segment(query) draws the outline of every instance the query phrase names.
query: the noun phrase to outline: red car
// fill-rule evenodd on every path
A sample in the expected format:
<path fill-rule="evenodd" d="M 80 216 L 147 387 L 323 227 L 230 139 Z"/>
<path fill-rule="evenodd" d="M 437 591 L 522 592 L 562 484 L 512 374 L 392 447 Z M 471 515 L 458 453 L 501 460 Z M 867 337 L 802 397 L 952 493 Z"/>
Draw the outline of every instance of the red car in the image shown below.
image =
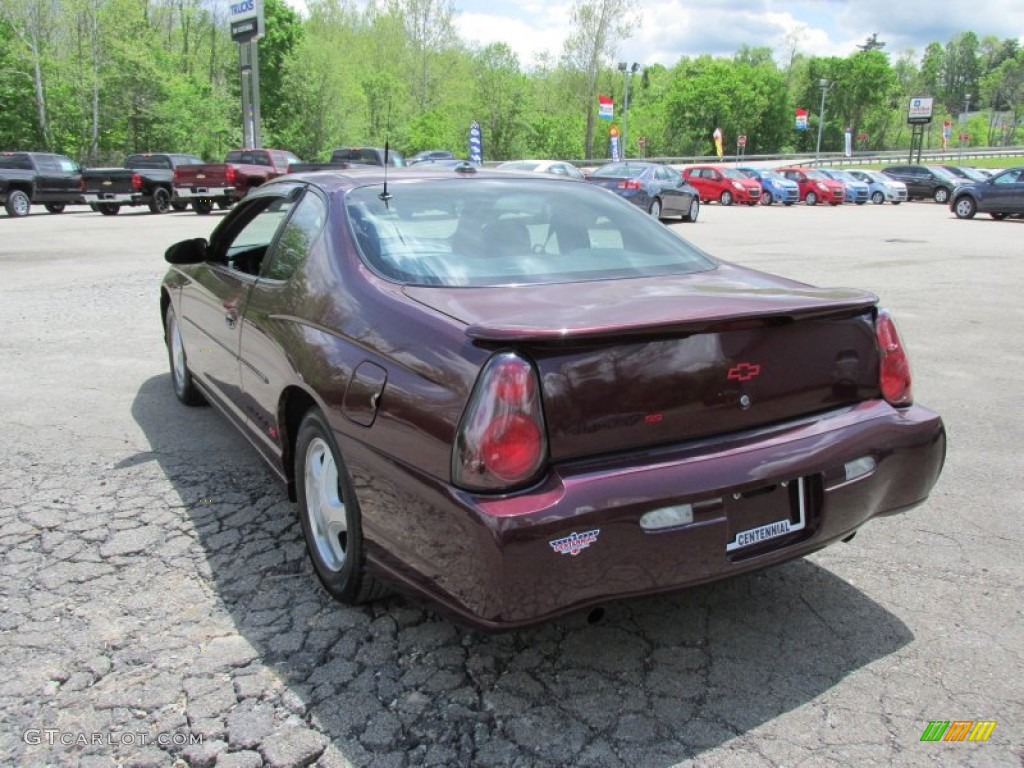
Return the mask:
<path fill-rule="evenodd" d="M 842 204 L 845 198 L 845 189 L 843 184 L 814 169 L 798 168 L 780 168 L 775 171 L 796 182 L 800 189 L 800 199 L 808 205 L 812 206 L 820 202 L 824 202 L 834 206 Z"/>
<path fill-rule="evenodd" d="M 726 207 L 734 202 L 753 206 L 760 202 L 762 191 L 759 181 L 748 176 L 735 169 L 716 166 L 691 166 L 681 173 L 699 192 L 703 202 L 717 201 Z"/>
<path fill-rule="evenodd" d="M 596 186 L 542 174 L 426 167 L 298 174 L 270 181 L 236 204 L 207 239 L 187 240 L 170 247 L 159 301 L 175 394 L 186 405 L 209 401 L 244 434 L 290 491 L 316 574 L 329 593 L 348 604 L 374 598 L 388 582 L 430 599 L 460 620 L 488 629 L 522 626 L 605 601 L 680 589 L 790 560 L 851 537 L 871 518 L 907 510 L 926 499 L 943 466 L 946 440 L 942 419 L 912 399 L 909 362 L 891 317 L 867 291 L 815 287 L 714 259 L 620 196 Z"/>
<path fill-rule="evenodd" d="M 178 200 L 186 204 L 190 202 L 195 212 L 199 214 L 207 214 L 211 212 L 215 203 L 225 209 L 268 180 L 288 173 L 290 165 L 300 162 L 298 158 L 290 151 L 271 149 L 241 149 L 228 152 L 224 163 L 180 165 L 175 168 L 173 176 L 174 193 Z"/>

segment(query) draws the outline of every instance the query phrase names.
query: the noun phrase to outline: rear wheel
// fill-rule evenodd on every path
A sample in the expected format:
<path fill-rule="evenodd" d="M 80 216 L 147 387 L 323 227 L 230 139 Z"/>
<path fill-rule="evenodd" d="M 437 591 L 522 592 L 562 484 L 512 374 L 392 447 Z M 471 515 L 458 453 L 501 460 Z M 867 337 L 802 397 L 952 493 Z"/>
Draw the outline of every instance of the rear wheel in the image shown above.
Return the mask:
<path fill-rule="evenodd" d="M 44 205 L 44 206 L 47 211 L 52 214 L 59 214 L 64 212 L 66 205 L 63 203 L 48 203 Z"/>
<path fill-rule="evenodd" d="M 808 192 L 806 196 L 805 201 L 806 205 L 811 206 L 817 205 L 818 201 L 818 195 L 814 192 Z"/>
<path fill-rule="evenodd" d="M 205 400 L 194 383 L 191 374 L 188 369 L 186 355 L 183 342 L 174 311 L 173 307 L 169 305 L 165 317 L 165 331 L 169 362 L 174 390 L 177 397 L 184 405 L 195 406 L 204 404 Z"/>
<path fill-rule="evenodd" d="M 162 214 L 168 212 L 171 208 L 171 196 L 169 191 L 163 187 L 157 187 L 153 192 L 149 204 L 150 211 L 155 214 Z"/>
<path fill-rule="evenodd" d="M 656 197 L 651 203 L 649 208 L 649 212 L 651 216 L 659 220 L 661 216 L 661 208 L 662 210 L 661 201 Z"/>
<path fill-rule="evenodd" d="M 700 209 L 700 201 L 698 196 L 693 197 L 686 213 L 682 217 L 683 221 L 688 222 L 696 222 L 698 218 Z"/>
<path fill-rule="evenodd" d="M 760 200 L 761 204 L 768 206 L 772 205 L 774 201 L 774 198 L 771 192 L 765 189 L 762 193 Z"/>
<path fill-rule="evenodd" d="M 724 206 L 730 206 L 733 201 L 733 194 L 727 190 L 722 192 L 719 199 L 720 203 Z"/>
<path fill-rule="evenodd" d="M 29 196 L 24 192 L 20 190 L 14 190 L 9 193 L 5 206 L 7 213 L 12 217 L 23 217 L 28 215 L 31 204 Z"/>
<path fill-rule="evenodd" d="M 113 216 L 118 214 L 120 209 L 120 205 L 116 203 L 100 203 L 95 207 L 102 215 Z"/>
<path fill-rule="evenodd" d="M 937 187 L 933 194 L 933 199 L 935 203 L 944 204 L 948 202 L 950 197 L 950 190 L 944 187 Z"/>
<path fill-rule="evenodd" d="M 386 593 L 383 586 L 366 574 L 360 510 L 354 488 L 330 427 L 320 409 L 312 408 L 304 417 L 298 430 L 294 455 L 294 470 L 300 521 L 309 554 L 317 575 L 324 587 L 335 599 L 348 604 L 355 604 L 374 599 Z"/>
<path fill-rule="evenodd" d="M 208 214 L 212 211 L 213 207 L 212 201 L 203 199 L 196 199 L 192 201 L 192 206 L 196 214 L 204 215 Z"/>
<path fill-rule="evenodd" d="M 871 196 L 871 200 L 873 204 L 879 205 L 883 204 L 885 199 L 884 194 L 880 191 L 874 191 Z"/>

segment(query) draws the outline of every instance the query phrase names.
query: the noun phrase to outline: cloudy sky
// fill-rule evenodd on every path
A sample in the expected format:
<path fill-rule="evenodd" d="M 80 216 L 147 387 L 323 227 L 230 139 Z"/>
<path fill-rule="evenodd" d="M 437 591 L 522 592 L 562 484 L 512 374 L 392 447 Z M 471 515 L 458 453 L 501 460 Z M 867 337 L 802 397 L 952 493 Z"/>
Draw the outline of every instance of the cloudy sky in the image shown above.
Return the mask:
<path fill-rule="evenodd" d="M 847 55 L 875 31 L 891 53 L 913 48 L 919 55 L 930 41 L 946 42 L 958 32 L 973 30 L 980 36 L 1016 37 L 1024 44 L 1024 3 L 1019 0 L 970 0 L 966 2 L 941 2 L 934 0 L 679 0 L 635 3 L 641 10 L 641 24 L 631 39 L 620 43 L 619 58 L 646 65 L 656 63 L 672 66 L 682 55 L 730 55 L 743 45 L 772 47 L 779 54 L 788 47 L 786 38 L 795 34 L 800 51 L 816 55 Z M 558 55 L 568 27 L 571 3 L 540 0 L 455 0 L 458 27 L 463 39 L 485 43 L 502 40 L 515 49 L 524 65 L 530 65 L 536 53 L 546 50 Z"/>
<path fill-rule="evenodd" d="M 913 48 L 918 56 L 930 41 L 946 42 L 958 32 L 972 30 L 981 37 L 991 34 L 1003 39 L 1014 36 L 1024 42 L 1024 2 L 1020 0 L 724 0 L 637 0 L 641 24 L 632 37 L 619 45 L 618 58 L 643 65 L 659 63 L 672 67 L 682 55 L 730 55 L 743 45 L 766 45 L 775 49 L 777 58 L 788 48 L 787 37 L 795 35 L 799 51 L 815 55 L 847 55 L 875 31 L 891 53 Z M 462 39 L 482 45 L 503 40 L 516 51 L 524 68 L 532 65 L 535 55 L 546 50 L 558 57 L 569 28 L 571 1 L 559 0 L 454 0 L 457 26 Z M 286 0 L 296 8 L 304 9 L 304 0 Z"/>

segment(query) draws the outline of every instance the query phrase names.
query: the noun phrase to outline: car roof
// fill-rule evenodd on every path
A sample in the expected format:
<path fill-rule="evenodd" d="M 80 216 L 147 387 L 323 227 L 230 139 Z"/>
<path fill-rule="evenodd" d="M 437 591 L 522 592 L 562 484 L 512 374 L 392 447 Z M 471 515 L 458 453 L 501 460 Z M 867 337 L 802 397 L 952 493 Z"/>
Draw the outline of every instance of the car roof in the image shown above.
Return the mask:
<path fill-rule="evenodd" d="M 472 178 L 509 180 L 519 178 L 535 181 L 576 183 L 574 179 L 552 175 L 544 175 L 530 172 L 511 170 L 501 171 L 474 166 L 467 164 L 451 167 L 444 164 L 424 164 L 401 168 L 388 167 L 385 174 L 383 166 L 369 166 L 301 172 L 279 177 L 263 186 L 268 186 L 280 181 L 305 181 L 315 185 L 327 193 L 331 193 L 384 182 L 400 184 L 410 181 L 418 181 L 434 179 Z"/>

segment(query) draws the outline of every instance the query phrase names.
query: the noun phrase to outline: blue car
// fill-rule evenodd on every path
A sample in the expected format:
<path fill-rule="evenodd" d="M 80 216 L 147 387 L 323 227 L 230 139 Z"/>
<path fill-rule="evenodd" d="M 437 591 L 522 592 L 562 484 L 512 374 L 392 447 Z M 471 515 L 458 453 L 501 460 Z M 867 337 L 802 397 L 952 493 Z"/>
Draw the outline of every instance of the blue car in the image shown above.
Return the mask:
<path fill-rule="evenodd" d="M 770 205 L 777 201 L 786 206 L 792 205 L 800 200 L 799 184 L 772 170 L 760 168 L 740 167 L 738 171 L 751 178 L 756 179 L 761 183 L 762 189 L 761 204 Z"/>
<path fill-rule="evenodd" d="M 845 202 L 853 202 L 858 205 L 862 205 L 868 202 L 870 198 L 870 189 L 868 184 L 856 178 L 846 171 L 835 169 L 824 169 L 818 169 L 826 175 L 844 185 L 845 193 Z"/>
<path fill-rule="evenodd" d="M 971 183 L 957 188 L 951 199 L 950 208 L 959 219 L 969 219 L 979 212 L 987 212 L 993 219 L 1001 220 L 1011 215 L 1020 216 L 1024 215 L 1024 166 L 1006 170 L 985 181 Z"/>
<path fill-rule="evenodd" d="M 700 194 L 675 168 L 658 163 L 638 161 L 611 162 L 598 168 L 586 178 L 586 182 L 605 188 L 659 219 L 677 215 L 687 222 L 696 222 L 700 209 Z"/>

